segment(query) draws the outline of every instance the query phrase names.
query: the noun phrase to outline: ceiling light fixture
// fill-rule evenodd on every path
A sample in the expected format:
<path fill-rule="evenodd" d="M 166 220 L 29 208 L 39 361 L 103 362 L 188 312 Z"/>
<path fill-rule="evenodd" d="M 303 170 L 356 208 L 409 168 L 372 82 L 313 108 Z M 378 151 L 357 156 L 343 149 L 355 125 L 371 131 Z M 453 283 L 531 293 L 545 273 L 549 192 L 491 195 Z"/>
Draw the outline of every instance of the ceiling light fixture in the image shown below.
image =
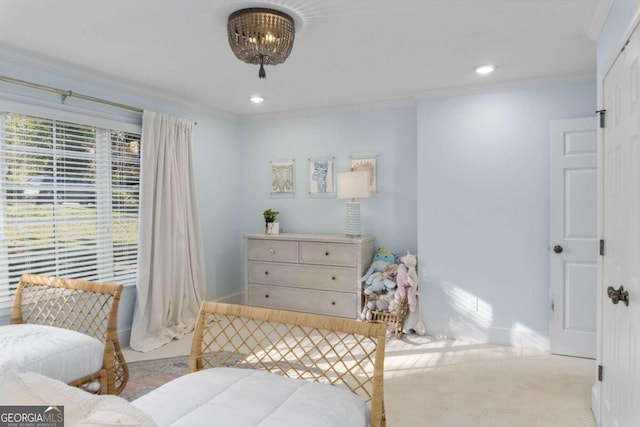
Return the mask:
<path fill-rule="evenodd" d="M 495 70 L 496 66 L 491 64 L 487 64 L 485 65 L 481 65 L 474 67 L 475 72 L 479 74 L 484 75 L 489 74 Z"/>
<path fill-rule="evenodd" d="M 263 65 L 275 65 L 285 62 L 292 49 L 295 35 L 295 28 L 294 21 L 290 16 L 283 12 L 271 9 L 261 8 L 247 8 L 236 11 L 229 15 L 227 28 L 230 47 L 238 59 L 251 64 L 260 64 L 259 78 L 267 78 Z"/>
<path fill-rule="evenodd" d="M 264 98 L 258 95 L 255 95 L 250 97 L 250 101 L 257 104 L 262 103 L 264 100 Z"/>

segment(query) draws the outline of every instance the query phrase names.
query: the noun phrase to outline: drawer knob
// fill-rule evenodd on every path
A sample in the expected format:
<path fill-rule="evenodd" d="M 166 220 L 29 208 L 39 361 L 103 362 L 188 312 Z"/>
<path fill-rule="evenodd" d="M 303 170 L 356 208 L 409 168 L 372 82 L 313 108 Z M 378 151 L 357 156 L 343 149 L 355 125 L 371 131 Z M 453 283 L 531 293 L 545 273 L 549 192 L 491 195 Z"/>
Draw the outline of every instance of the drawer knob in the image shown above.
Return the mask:
<path fill-rule="evenodd" d="M 270 273 L 267 271 L 265 271 L 265 275 L 268 275 Z"/>
<path fill-rule="evenodd" d="M 325 256 L 329 256 L 330 254 L 327 250 L 325 253 Z"/>
<path fill-rule="evenodd" d="M 269 251 L 270 254 L 274 254 L 276 253 L 275 249 L 271 248 Z"/>
<path fill-rule="evenodd" d="M 335 306 L 336 304 L 335 300 L 334 302 L 333 300 L 331 303 L 332 306 Z"/>
<path fill-rule="evenodd" d="M 333 276 L 330 278 L 335 281 L 337 279 L 335 278 L 337 277 Z"/>
<path fill-rule="evenodd" d="M 269 294 L 265 294 L 265 298 L 269 298 Z"/>

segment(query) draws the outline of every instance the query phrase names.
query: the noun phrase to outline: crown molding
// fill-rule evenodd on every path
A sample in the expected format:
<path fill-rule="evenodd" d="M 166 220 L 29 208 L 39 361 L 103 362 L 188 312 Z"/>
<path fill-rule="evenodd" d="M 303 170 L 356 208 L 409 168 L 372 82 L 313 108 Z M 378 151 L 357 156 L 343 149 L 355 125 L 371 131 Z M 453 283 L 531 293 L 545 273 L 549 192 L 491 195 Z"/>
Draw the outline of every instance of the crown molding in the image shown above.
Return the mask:
<path fill-rule="evenodd" d="M 128 93 L 187 108 L 220 118 L 238 122 L 245 122 L 333 115 L 345 113 L 369 111 L 398 108 L 415 107 L 419 101 L 435 98 L 478 94 L 509 90 L 526 89 L 557 85 L 596 81 L 596 74 L 560 76 L 555 76 L 544 78 L 515 80 L 483 84 L 476 84 L 414 92 L 413 96 L 368 102 L 303 109 L 241 115 L 205 106 L 197 102 L 191 101 L 174 93 L 160 90 L 105 73 L 78 66 L 46 56 L 13 49 L 0 43 L 0 57 L 16 64 L 54 73 L 116 91 Z"/>
<path fill-rule="evenodd" d="M 597 41 L 612 7 L 615 0 L 601 0 L 596 3 L 595 9 L 589 27 L 587 31 L 587 35 L 592 41 Z"/>
<path fill-rule="evenodd" d="M 513 80 L 482 84 L 477 84 L 446 88 L 430 90 L 421 92 L 416 95 L 416 101 L 420 101 L 429 99 L 482 94 L 504 91 L 532 89 L 560 85 L 596 82 L 596 73 L 584 74 L 560 76 L 553 76 L 542 78 Z"/>
<path fill-rule="evenodd" d="M 398 108 L 409 107 L 414 107 L 421 101 L 430 99 L 483 94 L 502 91 L 521 90 L 573 84 L 596 82 L 596 73 L 547 77 L 543 78 L 514 80 L 482 84 L 476 84 L 430 90 L 418 92 L 411 98 L 402 98 L 378 101 L 366 103 L 350 104 L 318 108 L 312 108 L 293 111 L 287 111 L 244 115 L 240 117 L 240 122 L 249 122 L 297 118 L 313 117 L 317 116 Z"/>
<path fill-rule="evenodd" d="M 240 120 L 243 122 L 261 121 L 281 119 L 300 118 L 334 115 L 346 113 L 410 107 L 416 107 L 416 100 L 413 98 L 399 98 L 395 99 L 353 104 L 346 104 L 333 106 L 303 109 L 297 110 L 243 115 Z"/>
<path fill-rule="evenodd" d="M 23 50 L 18 50 L 0 43 L 0 58 L 15 64 L 53 73 L 79 80 L 83 82 L 116 91 L 128 93 L 153 100 L 191 109 L 225 119 L 236 121 L 240 119 L 239 115 L 224 110 L 216 109 L 186 98 L 178 94 L 131 81 L 111 74 L 80 66 L 45 55 Z"/>

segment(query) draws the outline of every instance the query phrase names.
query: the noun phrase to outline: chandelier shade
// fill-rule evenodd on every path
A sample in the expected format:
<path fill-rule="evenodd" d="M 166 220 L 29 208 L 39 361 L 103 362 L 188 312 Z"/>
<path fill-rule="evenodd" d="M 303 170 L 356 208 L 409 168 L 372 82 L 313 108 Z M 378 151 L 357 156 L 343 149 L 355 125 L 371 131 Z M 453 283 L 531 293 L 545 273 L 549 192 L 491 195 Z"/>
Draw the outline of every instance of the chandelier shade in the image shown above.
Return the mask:
<path fill-rule="evenodd" d="M 259 78 L 265 78 L 264 65 L 275 65 L 283 63 L 291 52 L 295 36 L 295 26 L 294 21 L 290 16 L 283 12 L 271 9 L 261 8 L 246 8 L 232 13 L 229 17 L 227 26 L 229 45 L 237 58 L 249 64 L 260 64 Z"/>

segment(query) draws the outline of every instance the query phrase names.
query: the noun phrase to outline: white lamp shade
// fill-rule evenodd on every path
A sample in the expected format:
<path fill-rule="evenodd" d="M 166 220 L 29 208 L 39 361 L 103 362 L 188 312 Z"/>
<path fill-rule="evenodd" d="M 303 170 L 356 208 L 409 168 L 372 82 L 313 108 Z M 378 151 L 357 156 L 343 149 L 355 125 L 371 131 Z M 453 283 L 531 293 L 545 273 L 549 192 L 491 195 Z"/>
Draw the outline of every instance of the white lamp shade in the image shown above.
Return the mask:
<path fill-rule="evenodd" d="M 369 176 L 369 171 L 351 171 L 349 172 L 342 172 L 337 174 L 337 198 L 342 199 L 348 199 L 365 198 L 370 197 Z"/>

